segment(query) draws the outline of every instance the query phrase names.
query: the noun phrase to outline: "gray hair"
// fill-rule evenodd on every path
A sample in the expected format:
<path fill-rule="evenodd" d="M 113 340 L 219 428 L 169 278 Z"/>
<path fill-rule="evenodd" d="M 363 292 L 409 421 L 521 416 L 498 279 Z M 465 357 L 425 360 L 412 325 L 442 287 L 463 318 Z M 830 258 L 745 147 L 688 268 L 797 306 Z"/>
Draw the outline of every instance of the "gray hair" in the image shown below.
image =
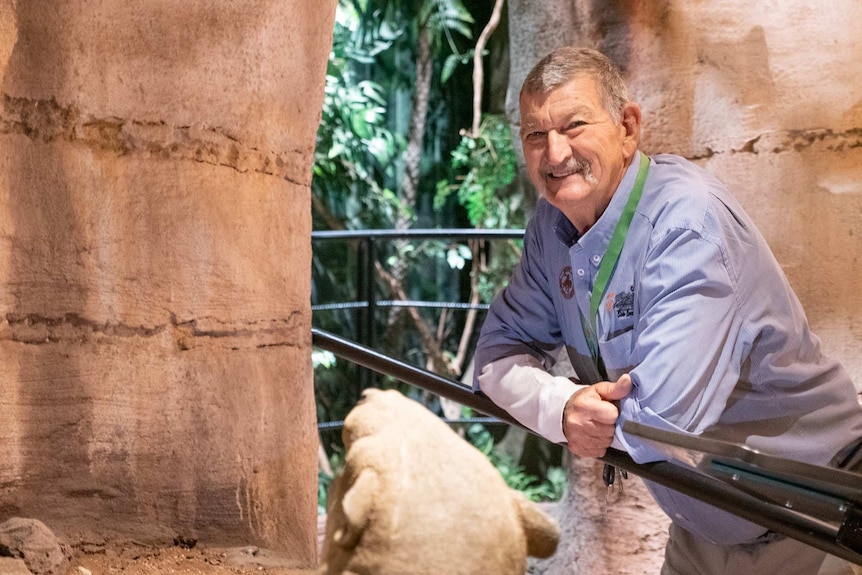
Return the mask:
<path fill-rule="evenodd" d="M 596 82 L 602 104 L 615 120 L 618 121 L 618 113 L 629 100 L 628 90 L 619 70 L 608 58 L 599 52 L 591 49 L 566 46 L 555 50 L 538 62 L 527 76 L 522 86 L 520 94 L 540 94 L 547 93 L 566 84 L 579 75 L 584 74 L 591 76 Z"/>

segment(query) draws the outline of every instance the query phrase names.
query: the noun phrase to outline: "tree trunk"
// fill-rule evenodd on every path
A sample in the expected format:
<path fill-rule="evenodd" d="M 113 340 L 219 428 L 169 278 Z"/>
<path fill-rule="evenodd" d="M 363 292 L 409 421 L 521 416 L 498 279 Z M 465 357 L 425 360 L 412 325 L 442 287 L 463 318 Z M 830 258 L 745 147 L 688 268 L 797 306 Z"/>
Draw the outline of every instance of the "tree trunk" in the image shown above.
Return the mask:
<path fill-rule="evenodd" d="M 630 475 L 623 483 L 623 492 L 615 488 L 610 495 L 602 480 L 602 463 L 594 459 L 567 457 L 569 480 L 567 493 L 554 512 L 561 524 L 561 536 L 557 554 L 546 560 L 533 562 L 529 571 L 532 575 L 591 575 L 601 573 L 620 575 L 658 574 L 662 564 L 669 520 L 654 502 L 640 479 Z"/>
<path fill-rule="evenodd" d="M 415 206 L 418 187 L 424 138 L 428 109 L 433 67 L 431 48 L 431 37 L 427 26 L 420 24 L 418 34 L 418 42 L 416 66 L 416 82 L 406 148 L 405 153 L 405 165 L 401 183 L 399 196 L 404 206 Z M 410 228 L 410 215 L 402 210 L 396 223 L 396 229 L 405 229 Z"/>
<path fill-rule="evenodd" d="M 433 66 L 430 31 L 425 24 L 420 23 L 418 33 L 418 43 L 416 65 L 416 81 L 405 152 L 405 164 L 398 198 L 405 208 L 399 211 L 395 224 L 395 229 L 410 229 L 412 222 L 412 216 L 408 208 L 416 205 L 426 122 L 428 112 Z M 421 317 L 417 309 L 408 307 L 406 310 L 421 336 L 428 360 L 426 367 L 435 372 L 449 374 L 448 364 L 443 357 L 438 341 L 434 338 L 432 329 Z M 408 299 L 402 288 L 406 268 L 401 258 L 397 258 L 388 274 L 378 267 L 378 275 L 384 276 L 388 283 L 391 293 L 399 299 Z M 397 253 L 403 253 L 410 240 L 396 240 L 392 243 Z M 394 307 L 389 315 L 388 322 L 390 326 L 395 324 L 397 316 L 404 311 Z M 396 338 L 396 330 L 391 330 Z"/>

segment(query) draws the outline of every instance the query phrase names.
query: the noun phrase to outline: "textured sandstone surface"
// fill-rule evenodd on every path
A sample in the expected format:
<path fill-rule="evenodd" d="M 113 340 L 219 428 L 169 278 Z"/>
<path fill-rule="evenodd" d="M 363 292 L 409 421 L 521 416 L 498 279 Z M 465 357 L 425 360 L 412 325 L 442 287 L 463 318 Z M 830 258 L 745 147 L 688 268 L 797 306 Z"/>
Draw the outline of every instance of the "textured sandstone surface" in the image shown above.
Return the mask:
<path fill-rule="evenodd" d="M 535 60 L 561 44 L 589 45 L 605 52 L 624 69 L 633 97 L 643 108 L 643 150 L 650 154 L 675 153 L 696 161 L 724 181 L 752 215 L 784 267 L 828 353 L 843 361 L 862 392 L 862 356 L 857 352 L 862 336 L 862 323 L 854 320 L 862 306 L 862 291 L 855 288 L 862 282 L 862 234 L 857 227 L 862 218 L 862 76 L 858 75 L 862 41 L 857 31 L 862 21 L 862 4 L 846 0 L 823 6 L 800 0 L 752 3 L 741 0 L 716 0 L 697 2 L 670 0 L 642 3 L 551 0 L 537 7 L 535 2 L 510 0 L 510 40 L 514 44 L 507 111 L 517 124 L 517 90 Z"/>
<path fill-rule="evenodd" d="M 0 409 L 0 520 L 12 516 L 37 517 L 74 543 L 94 534 L 136 538 L 143 542 L 170 541 L 177 536 L 234 544 L 258 544 L 282 551 L 300 566 L 316 562 L 316 429 L 311 380 L 309 282 L 310 243 L 309 186 L 335 4 L 262 0 L 238 3 L 169 0 L 42 3 L 0 0 Z"/>

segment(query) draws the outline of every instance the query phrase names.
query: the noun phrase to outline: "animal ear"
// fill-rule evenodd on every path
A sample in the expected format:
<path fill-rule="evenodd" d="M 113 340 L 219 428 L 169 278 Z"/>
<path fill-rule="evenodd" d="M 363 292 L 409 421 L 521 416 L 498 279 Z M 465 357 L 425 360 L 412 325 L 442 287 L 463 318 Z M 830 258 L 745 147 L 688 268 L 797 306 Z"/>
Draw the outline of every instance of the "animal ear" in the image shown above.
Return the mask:
<path fill-rule="evenodd" d="M 356 546 L 370 519 L 380 482 L 379 477 L 375 471 L 365 469 L 360 472 L 351 486 L 345 493 L 341 503 L 345 519 L 345 527 L 334 535 L 334 542 L 345 548 L 352 548 Z"/>
<path fill-rule="evenodd" d="M 527 541 L 527 553 L 531 556 L 541 558 L 551 557 L 556 550 L 560 537 L 559 526 L 555 519 L 541 510 L 532 502 L 518 492 L 513 490 L 512 494 L 515 499 L 521 522 Z"/>

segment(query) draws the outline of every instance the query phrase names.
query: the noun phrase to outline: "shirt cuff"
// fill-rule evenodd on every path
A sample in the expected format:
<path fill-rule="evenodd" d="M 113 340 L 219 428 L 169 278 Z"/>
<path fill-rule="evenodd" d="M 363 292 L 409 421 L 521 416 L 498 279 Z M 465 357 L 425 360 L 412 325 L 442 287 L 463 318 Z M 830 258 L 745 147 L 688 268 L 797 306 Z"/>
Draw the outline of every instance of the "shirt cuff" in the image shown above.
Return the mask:
<path fill-rule="evenodd" d="M 480 388 L 493 402 L 506 411 L 521 424 L 553 443 L 566 443 L 562 422 L 565 405 L 573 393 L 586 386 L 575 383 L 567 377 L 553 375 L 547 372 L 538 359 L 528 354 L 519 354 L 499 359 L 484 366 L 478 378 Z"/>

